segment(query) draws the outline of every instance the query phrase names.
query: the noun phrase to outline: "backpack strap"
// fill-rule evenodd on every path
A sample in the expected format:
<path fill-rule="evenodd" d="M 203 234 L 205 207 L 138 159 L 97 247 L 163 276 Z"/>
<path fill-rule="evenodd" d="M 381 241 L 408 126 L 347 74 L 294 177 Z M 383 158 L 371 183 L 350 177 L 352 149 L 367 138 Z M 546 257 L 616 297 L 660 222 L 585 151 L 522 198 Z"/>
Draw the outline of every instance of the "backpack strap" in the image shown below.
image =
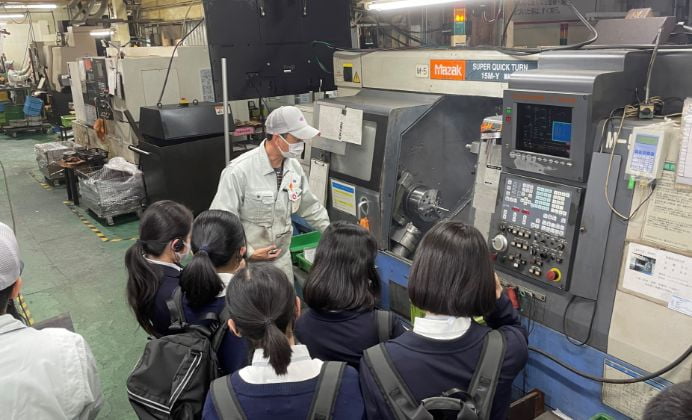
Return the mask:
<path fill-rule="evenodd" d="M 476 404 L 479 420 L 485 420 L 489 419 L 493 401 L 501 370 L 504 359 L 506 345 L 504 335 L 498 330 L 491 330 L 486 336 L 479 361 L 468 389 L 468 393 L 472 396 Z"/>
<path fill-rule="evenodd" d="M 408 388 L 393 365 L 384 344 L 380 344 L 366 350 L 363 355 L 363 359 L 370 370 L 395 419 L 400 420 L 433 418 L 429 414 L 425 417 L 419 409 L 419 405 L 414 399 Z"/>
<path fill-rule="evenodd" d="M 182 298 L 182 291 L 180 287 L 176 287 L 173 292 L 172 296 L 166 300 L 166 304 L 170 314 L 170 329 L 180 329 L 184 327 L 186 323 L 183 307 Z"/>
<path fill-rule="evenodd" d="M 223 420 L 245 420 L 247 419 L 233 389 L 228 376 L 223 376 L 225 377 L 218 378 L 212 382 L 210 391 L 213 404 L 220 419 Z"/>
<path fill-rule="evenodd" d="M 230 318 L 230 312 L 227 307 L 224 306 L 224 308 L 218 315 L 218 328 L 214 331 L 211 342 L 212 349 L 217 353 L 223 341 L 225 334 L 229 331 L 228 322 Z"/>
<path fill-rule="evenodd" d="M 310 409 L 308 413 L 308 420 L 328 420 L 332 418 L 337 395 L 339 390 L 344 370 L 347 365 L 343 362 L 338 362 L 328 361 L 323 364 Z"/>
<path fill-rule="evenodd" d="M 379 343 L 383 343 L 391 338 L 393 320 L 392 313 L 388 311 L 376 310 L 377 324 L 378 335 L 379 339 Z"/>

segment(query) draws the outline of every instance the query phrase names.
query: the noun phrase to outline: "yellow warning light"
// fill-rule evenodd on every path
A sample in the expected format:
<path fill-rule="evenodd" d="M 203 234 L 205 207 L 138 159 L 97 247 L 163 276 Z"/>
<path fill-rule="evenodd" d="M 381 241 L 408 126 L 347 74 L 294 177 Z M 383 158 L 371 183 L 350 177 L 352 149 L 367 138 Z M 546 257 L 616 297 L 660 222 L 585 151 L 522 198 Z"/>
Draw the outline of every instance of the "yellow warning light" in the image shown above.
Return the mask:
<path fill-rule="evenodd" d="M 465 22 L 466 12 L 465 8 L 455 8 L 454 11 L 454 22 L 458 23 Z"/>

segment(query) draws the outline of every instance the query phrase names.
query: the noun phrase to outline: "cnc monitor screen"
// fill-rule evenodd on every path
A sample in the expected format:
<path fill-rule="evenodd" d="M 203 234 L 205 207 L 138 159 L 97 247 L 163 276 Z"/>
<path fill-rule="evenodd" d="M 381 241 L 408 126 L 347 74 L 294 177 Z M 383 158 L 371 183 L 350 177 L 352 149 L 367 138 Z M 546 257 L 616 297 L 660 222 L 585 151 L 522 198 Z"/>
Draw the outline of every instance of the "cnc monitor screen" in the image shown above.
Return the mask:
<path fill-rule="evenodd" d="M 572 108 L 559 106 L 536 104 L 518 103 L 516 117 L 516 149 L 518 150 L 565 158 L 569 158 L 572 135 Z"/>

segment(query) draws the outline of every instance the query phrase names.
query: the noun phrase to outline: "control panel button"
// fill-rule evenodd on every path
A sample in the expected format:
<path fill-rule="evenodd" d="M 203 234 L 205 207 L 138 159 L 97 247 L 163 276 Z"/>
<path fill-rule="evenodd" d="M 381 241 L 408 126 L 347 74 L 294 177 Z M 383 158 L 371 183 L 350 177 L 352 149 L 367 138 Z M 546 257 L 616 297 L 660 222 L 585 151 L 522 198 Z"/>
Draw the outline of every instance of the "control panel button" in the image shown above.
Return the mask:
<path fill-rule="evenodd" d="M 561 279 L 561 271 L 557 268 L 552 268 L 546 273 L 546 277 L 549 281 L 554 282 L 559 282 Z"/>

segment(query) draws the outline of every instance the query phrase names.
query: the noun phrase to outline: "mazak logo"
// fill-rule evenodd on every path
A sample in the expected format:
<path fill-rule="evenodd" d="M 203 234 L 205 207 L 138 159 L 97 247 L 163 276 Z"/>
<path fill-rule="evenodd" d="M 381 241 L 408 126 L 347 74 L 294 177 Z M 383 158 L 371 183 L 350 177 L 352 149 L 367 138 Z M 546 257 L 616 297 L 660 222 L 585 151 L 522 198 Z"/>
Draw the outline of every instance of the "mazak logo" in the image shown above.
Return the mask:
<path fill-rule="evenodd" d="M 430 60 L 430 70 L 431 68 L 430 77 L 431 79 L 446 80 L 465 80 L 466 76 L 466 62 L 463 60 Z"/>

